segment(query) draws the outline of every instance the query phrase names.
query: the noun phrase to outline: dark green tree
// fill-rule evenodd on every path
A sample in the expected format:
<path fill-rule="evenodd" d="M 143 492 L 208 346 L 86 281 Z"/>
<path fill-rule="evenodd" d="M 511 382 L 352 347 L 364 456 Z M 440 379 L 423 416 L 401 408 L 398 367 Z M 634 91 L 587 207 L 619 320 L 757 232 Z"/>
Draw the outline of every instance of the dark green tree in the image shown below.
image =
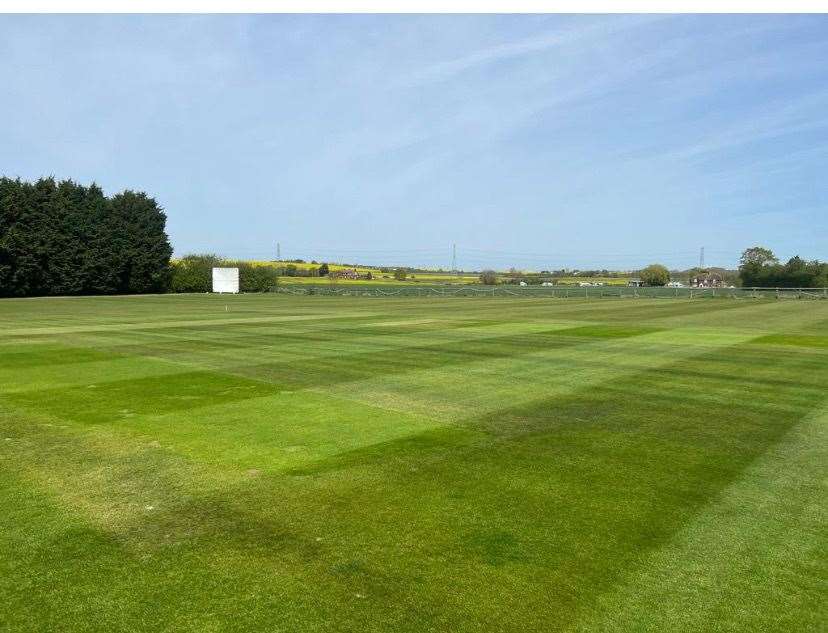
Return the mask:
<path fill-rule="evenodd" d="M 755 246 L 745 250 L 742 255 L 740 260 L 739 273 L 743 286 L 749 287 L 779 285 L 773 282 L 777 276 L 778 260 L 771 250 L 760 246 Z"/>
<path fill-rule="evenodd" d="M 109 200 L 97 185 L 83 186 L 69 180 L 58 183 L 52 178 L 42 178 L 33 184 L 0 177 L 0 296 L 96 294 L 163 291 L 168 287 L 171 248 L 164 229 L 165 217 L 155 202 L 144 194 L 125 192 Z"/>
<path fill-rule="evenodd" d="M 41 180 L 41 189 L 29 183 L 3 178 L 0 182 L 0 276 L 0 296 L 23 296 L 42 293 L 43 281 L 43 243 L 48 225 L 42 217 L 49 195 L 48 186 L 50 182 L 54 189 L 54 180 Z"/>
<path fill-rule="evenodd" d="M 144 193 L 128 190 L 113 197 L 111 201 L 113 224 L 122 227 L 124 238 L 120 240 L 121 256 L 117 266 L 117 291 L 135 294 L 165 291 L 169 286 L 171 271 L 169 265 L 172 249 L 165 231 L 166 216 L 155 200 Z M 112 243 L 119 243 L 116 238 Z"/>
<path fill-rule="evenodd" d="M 828 284 L 828 264 L 817 260 L 806 261 L 797 256 L 790 258 L 783 266 L 768 248 L 754 247 L 744 251 L 740 262 L 739 273 L 743 286 L 750 287 L 775 287 L 802 288 L 809 287 L 813 288 L 824 287 Z"/>

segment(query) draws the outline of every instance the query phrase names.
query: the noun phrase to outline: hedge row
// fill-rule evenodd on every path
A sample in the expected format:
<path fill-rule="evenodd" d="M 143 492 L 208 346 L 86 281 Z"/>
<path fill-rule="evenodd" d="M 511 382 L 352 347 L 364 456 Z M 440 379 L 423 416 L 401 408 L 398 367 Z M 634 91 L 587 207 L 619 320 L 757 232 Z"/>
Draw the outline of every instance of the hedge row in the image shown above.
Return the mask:
<path fill-rule="evenodd" d="M 254 265 L 248 262 L 229 260 L 221 258 L 215 255 L 208 254 L 204 255 L 189 255 L 172 263 L 172 274 L 170 288 L 171 292 L 210 292 L 212 288 L 212 267 L 239 267 L 240 285 L 240 292 L 266 292 L 276 287 L 278 280 L 278 272 L 275 268 L 268 266 Z"/>

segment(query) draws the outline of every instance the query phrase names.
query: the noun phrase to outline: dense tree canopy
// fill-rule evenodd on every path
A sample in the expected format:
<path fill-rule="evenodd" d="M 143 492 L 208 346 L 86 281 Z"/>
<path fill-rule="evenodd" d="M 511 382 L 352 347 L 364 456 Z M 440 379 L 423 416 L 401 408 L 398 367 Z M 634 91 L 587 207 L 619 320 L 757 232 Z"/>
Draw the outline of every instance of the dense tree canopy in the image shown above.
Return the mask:
<path fill-rule="evenodd" d="M 740 266 L 753 265 L 763 266 L 779 264 L 778 260 L 771 250 L 764 247 L 757 246 L 746 249 L 743 253 L 740 260 Z"/>
<path fill-rule="evenodd" d="M 640 271 L 640 280 L 647 286 L 665 286 L 670 280 L 670 274 L 668 269 L 664 266 L 660 264 L 653 264 L 648 266 Z"/>
<path fill-rule="evenodd" d="M 69 180 L 57 182 L 52 178 L 43 178 L 32 184 L 18 179 L 0 178 L 0 296 L 66 295 L 162 292 L 167 290 L 169 279 L 169 262 L 172 251 L 165 230 L 166 217 L 156 202 L 145 194 L 127 191 L 108 199 L 97 185 L 83 186 Z"/>
<path fill-rule="evenodd" d="M 793 288 L 824 287 L 828 286 L 828 264 L 817 260 L 806 261 L 795 255 L 784 264 L 780 264 L 778 260 L 769 249 L 754 247 L 745 251 L 742 256 L 739 271 L 743 287 L 786 287 Z"/>

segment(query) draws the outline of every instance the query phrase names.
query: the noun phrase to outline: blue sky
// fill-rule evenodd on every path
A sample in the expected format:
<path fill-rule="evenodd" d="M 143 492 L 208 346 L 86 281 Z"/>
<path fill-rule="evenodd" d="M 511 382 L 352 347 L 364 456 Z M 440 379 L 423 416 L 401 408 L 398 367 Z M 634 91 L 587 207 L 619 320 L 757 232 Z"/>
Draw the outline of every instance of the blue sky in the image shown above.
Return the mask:
<path fill-rule="evenodd" d="M 0 173 L 30 179 L 45 175 L 99 183 L 109 194 L 128 187 L 149 192 L 165 207 L 175 253 L 210 251 L 235 257 L 272 258 L 278 240 L 286 257 L 450 267 L 452 242 L 457 244 L 459 266 L 467 268 L 632 268 L 658 260 L 672 267 L 694 266 L 704 245 L 708 265 L 734 265 L 743 248 L 763 243 L 782 256 L 828 257 L 828 17 L 813 16 L 6 16 L 0 17 Z"/>

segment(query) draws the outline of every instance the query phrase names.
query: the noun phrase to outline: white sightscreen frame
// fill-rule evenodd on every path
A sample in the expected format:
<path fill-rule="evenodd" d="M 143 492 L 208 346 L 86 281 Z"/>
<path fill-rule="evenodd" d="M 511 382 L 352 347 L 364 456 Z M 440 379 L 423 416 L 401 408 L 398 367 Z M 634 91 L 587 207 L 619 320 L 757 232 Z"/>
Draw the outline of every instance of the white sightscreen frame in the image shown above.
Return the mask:
<path fill-rule="evenodd" d="M 227 268 L 214 267 L 212 270 L 212 284 L 213 292 L 218 293 L 239 293 L 239 269 L 235 267 Z"/>

